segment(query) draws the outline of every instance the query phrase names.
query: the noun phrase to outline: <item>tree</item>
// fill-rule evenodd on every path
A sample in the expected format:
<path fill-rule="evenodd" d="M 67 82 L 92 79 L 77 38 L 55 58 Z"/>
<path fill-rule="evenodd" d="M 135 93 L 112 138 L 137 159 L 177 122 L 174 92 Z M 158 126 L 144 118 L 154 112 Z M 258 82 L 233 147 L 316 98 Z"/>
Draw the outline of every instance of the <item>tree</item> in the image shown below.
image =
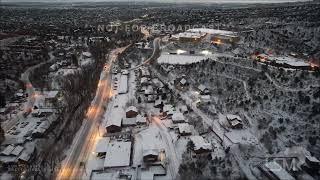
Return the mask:
<path fill-rule="evenodd" d="M 195 145 L 194 145 L 193 141 L 189 140 L 187 144 L 187 151 L 190 152 L 194 149 Z"/>
<path fill-rule="evenodd" d="M 6 101 L 5 96 L 4 97 L 1 93 L 0 96 L 0 106 L 1 108 L 5 106 L 6 105 Z"/>
<path fill-rule="evenodd" d="M 77 56 L 74 54 L 72 54 L 72 64 L 75 64 L 73 65 L 78 66 L 79 65 Z"/>

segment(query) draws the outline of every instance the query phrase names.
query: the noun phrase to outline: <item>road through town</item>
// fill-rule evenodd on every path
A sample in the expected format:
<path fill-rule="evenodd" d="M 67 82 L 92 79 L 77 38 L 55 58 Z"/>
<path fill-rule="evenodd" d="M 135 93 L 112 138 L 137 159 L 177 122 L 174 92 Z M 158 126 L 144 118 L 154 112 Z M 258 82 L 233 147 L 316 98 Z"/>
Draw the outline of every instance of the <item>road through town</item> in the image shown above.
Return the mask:
<path fill-rule="evenodd" d="M 60 170 L 57 175 L 56 179 L 80 179 L 82 173 L 85 165 L 86 159 L 91 151 L 93 146 L 100 137 L 99 132 L 97 129 L 101 121 L 101 117 L 104 111 L 104 106 L 108 102 L 104 100 L 109 98 L 111 95 L 111 86 L 110 73 L 112 68 L 112 64 L 117 60 L 119 54 L 121 54 L 128 46 L 124 47 L 113 50 L 110 54 L 109 59 L 106 64 L 104 69 L 101 74 L 96 93 L 96 95 L 87 113 L 87 117 L 84 121 L 82 126 L 74 140 L 73 144 L 71 145 L 70 150 Z"/>

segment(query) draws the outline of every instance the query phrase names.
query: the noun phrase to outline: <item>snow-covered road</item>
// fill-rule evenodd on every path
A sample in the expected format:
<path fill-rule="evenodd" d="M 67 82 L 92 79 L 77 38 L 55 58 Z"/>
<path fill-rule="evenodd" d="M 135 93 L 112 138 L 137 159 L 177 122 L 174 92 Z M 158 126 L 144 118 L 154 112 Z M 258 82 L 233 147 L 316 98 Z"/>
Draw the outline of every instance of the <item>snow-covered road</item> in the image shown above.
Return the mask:
<path fill-rule="evenodd" d="M 107 60 L 108 66 L 107 70 L 105 67 L 101 73 L 95 98 L 92 102 L 87 114 L 87 118 L 84 122 L 72 144 L 70 148 L 70 152 L 65 159 L 61 169 L 58 174 L 56 179 L 78 179 L 81 175 L 83 173 L 82 169 L 79 165 L 82 163 L 86 163 L 89 154 L 92 150 L 100 135 L 97 129 L 101 121 L 101 116 L 104 111 L 105 100 L 110 96 L 111 86 L 111 81 L 109 75 L 111 71 L 112 65 L 117 59 L 119 54 L 126 50 L 129 46 L 119 48 L 112 51 L 108 59 Z"/>
<path fill-rule="evenodd" d="M 172 179 L 176 179 L 176 177 L 177 177 L 180 164 L 180 162 L 177 154 L 176 149 L 174 146 L 174 141 L 169 132 L 168 131 L 167 127 L 164 126 L 160 118 L 156 117 L 151 117 L 153 121 L 157 126 L 161 135 L 165 141 L 167 148 L 166 147 L 169 157 L 169 167 L 171 172 L 172 178 Z"/>

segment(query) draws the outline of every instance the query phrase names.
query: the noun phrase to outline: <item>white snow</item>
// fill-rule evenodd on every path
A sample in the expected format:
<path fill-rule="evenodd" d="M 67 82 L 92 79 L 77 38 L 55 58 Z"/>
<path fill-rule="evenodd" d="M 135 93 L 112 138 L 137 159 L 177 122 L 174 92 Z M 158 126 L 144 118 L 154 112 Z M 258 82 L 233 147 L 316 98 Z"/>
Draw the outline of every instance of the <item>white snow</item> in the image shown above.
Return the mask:
<path fill-rule="evenodd" d="M 282 180 L 295 180 L 295 178 L 294 178 L 284 169 L 277 163 L 274 161 L 270 161 L 272 162 L 267 162 L 264 166 L 275 175 L 278 176 L 276 177 Z"/>
<path fill-rule="evenodd" d="M 106 168 L 113 167 L 121 167 L 128 166 L 130 165 L 131 147 L 131 142 L 121 142 L 115 141 L 108 144 L 108 146 L 106 156 L 104 163 L 104 167 Z"/>
<path fill-rule="evenodd" d="M 238 130 L 235 129 L 230 132 L 225 133 L 225 135 L 232 143 L 237 144 L 257 145 L 259 144 L 259 142 L 257 138 L 251 133 L 250 133 L 248 129 L 244 129 Z"/>
<path fill-rule="evenodd" d="M 181 134 L 186 133 L 190 134 L 189 133 L 191 134 L 191 129 L 189 124 L 187 123 L 179 123 L 178 125 L 180 135 Z"/>
<path fill-rule="evenodd" d="M 184 55 L 166 54 L 162 53 L 160 57 L 158 59 L 158 63 L 161 64 L 190 64 L 202 61 L 208 59 L 208 57 L 207 56 L 199 55 Z"/>
<path fill-rule="evenodd" d="M 194 150 L 198 150 L 202 149 L 211 150 L 212 148 L 211 144 L 205 141 L 203 137 L 201 136 L 191 136 L 190 138 L 191 140 L 194 144 Z"/>
<path fill-rule="evenodd" d="M 235 34 L 235 32 L 223 30 L 212 29 L 204 28 L 196 28 L 192 29 L 189 29 L 188 32 L 199 32 L 211 34 L 227 35 L 231 35 Z"/>
<path fill-rule="evenodd" d="M 172 115 L 172 119 L 173 123 L 181 122 L 185 122 L 186 121 L 184 115 L 182 113 L 178 112 L 177 112 Z"/>
<path fill-rule="evenodd" d="M 272 61 L 273 60 L 277 62 L 275 63 L 283 64 L 287 64 L 292 66 L 301 67 L 306 66 L 310 66 L 310 64 L 300 59 L 294 58 L 295 57 L 283 56 L 271 56 L 268 58 Z"/>
<path fill-rule="evenodd" d="M 171 36 L 174 38 L 200 38 L 206 35 L 206 33 L 205 32 L 197 31 L 189 31 L 181 33 L 174 35 Z"/>
<path fill-rule="evenodd" d="M 108 118 L 107 119 L 106 127 L 108 127 L 112 125 L 114 125 L 120 127 L 121 127 L 122 118 L 123 118 L 125 114 L 124 110 L 120 107 L 116 108 L 114 108 L 111 113 L 105 113 L 104 118 Z"/>
<path fill-rule="evenodd" d="M 107 152 L 108 147 L 107 149 L 107 147 L 110 140 L 110 138 L 108 137 L 104 137 L 100 139 L 97 144 L 95 150 L 96 153 L 103 153 Z"/>
<path fill-rule="evenodd" d="M 121 75 L 120 82 L 119 91 L 118 89 L 118 94 L 124 94 L 128 92 L 128 76 L 126 75 Z"/>

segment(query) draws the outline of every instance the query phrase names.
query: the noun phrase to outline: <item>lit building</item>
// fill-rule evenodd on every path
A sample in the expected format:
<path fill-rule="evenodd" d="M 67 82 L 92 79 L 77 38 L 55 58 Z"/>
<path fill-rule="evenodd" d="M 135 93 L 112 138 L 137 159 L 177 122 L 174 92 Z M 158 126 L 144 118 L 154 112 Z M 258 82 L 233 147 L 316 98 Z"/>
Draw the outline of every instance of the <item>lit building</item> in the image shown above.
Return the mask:
<path fill-rule="evenodd" d="M 180 33 L 176 35 L 174 35 L 172 36 L 172 40 L 178 40 L 180 42 L 185 43 L 190 42 L 195 43 L 199 43 L 207 34 L 208 33 L 196 32 L 183 32 L 185 33 Z"/>
<path fill-rule="evenodd" d="M 227 35 L 221 34 L 215 34 L 211 36 L 211 42 L 214 44 L 218 44 L 216 45 L 223 44 L 235 44 L 239 42 L 240 41 L 240 37 L 239 36 L 226 34 Z"/>

